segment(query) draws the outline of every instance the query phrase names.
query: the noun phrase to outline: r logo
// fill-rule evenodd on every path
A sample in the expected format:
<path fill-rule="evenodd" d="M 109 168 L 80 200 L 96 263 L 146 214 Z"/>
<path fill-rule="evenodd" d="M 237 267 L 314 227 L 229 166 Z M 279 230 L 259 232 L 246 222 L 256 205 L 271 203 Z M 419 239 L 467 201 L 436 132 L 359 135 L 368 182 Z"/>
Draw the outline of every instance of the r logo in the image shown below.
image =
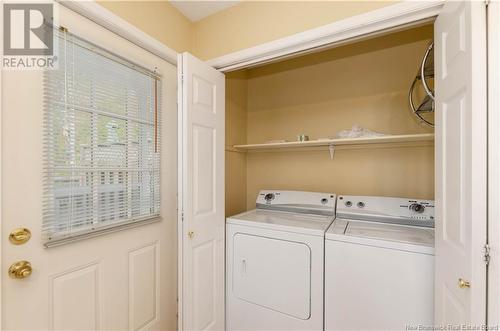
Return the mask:
<path fill-rule="evenodd" d="M 18 3 L 14 4 L 4 4 L 4 55 L 10 55 L 17 56 L 30 55 L 49 56 L 53 55 L 53 28 L 46 23 L 52 23 L 53 11 L 53 4 L 43 3 Z"/>

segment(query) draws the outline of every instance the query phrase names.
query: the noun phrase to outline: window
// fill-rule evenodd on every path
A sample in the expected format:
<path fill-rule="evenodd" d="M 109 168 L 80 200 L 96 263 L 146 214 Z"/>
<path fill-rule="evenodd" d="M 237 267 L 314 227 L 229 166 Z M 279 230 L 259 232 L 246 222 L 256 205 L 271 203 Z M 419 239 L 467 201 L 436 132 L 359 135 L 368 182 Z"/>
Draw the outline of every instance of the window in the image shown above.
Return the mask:
<path fill-rule="evenodd" d="M 160 79 L 156 73 L 143 68 L 67 32 L 58 30 L 58 69 L 45 72 L 44 80 L 44 126 L 45 188 L 43 225 L 42 230 L 46 245 L 70 238 L 159 217 L 160 201 L 159 117 L 160 113 Z"/>

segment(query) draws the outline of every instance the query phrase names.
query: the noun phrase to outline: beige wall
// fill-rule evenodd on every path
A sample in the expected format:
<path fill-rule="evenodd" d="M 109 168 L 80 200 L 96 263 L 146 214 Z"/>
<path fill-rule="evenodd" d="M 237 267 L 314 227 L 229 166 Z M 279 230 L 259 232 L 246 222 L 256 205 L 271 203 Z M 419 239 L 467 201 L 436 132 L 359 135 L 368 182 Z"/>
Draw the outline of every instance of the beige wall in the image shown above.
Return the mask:
<path fill-rule="evenodd" d="M 433 131 L 417 124 L 409 112 L 407 102 L 407 92 L 428 42 L 432 37 L 432 27 L 428 26 L 333 49 L 247 71 L 247 143 L 258 143 L 274 139 L 295 140 L 298 134 L 307 134 L 312 139 L 330 136 L 355 124 L 388 134 L 420 133 Z M 334 160 L 330 160 L 326 149 L 306 151 L 250 152 L 246 155 L 246 194 L 247 208 L 253 208 L 258 189 L 287 189 L 321 191 L 361 195 L 403 196 L 432 199 L 434 195 L 434 148 L 427 143 L 409 146 L 389 146 L 356 148 L 352 149 L 338 148 Z"/>
<path fill-rule="evenodd" d="M 246 154 L 237 152 L 230 147 L 237 144 L 243 144 L 246 142 L 247 128 L 247 92 L 248 80 L 246 71 L 241 71 L 226 74 L 226 128 L 225 132 L 226 146 L 225 158 L 226 168 L 225 176 L 226 196 L 226 215 L 233 215 L 246 210 L 246 198 L 247 176 L 246 167 L 247 161 Z"/>
<path fill-rule="evenodd" d="M 100 0 L 100 4 L 178 52 L 189 51 L 202 59 L 206 60 L 294 34 L 352 16 L 380 8 L 394 3 L 395 1 L 251 1 L 246 0 L 239 4 L 194 23 L 191 22 L 167 1 L 142 1 L 136 0 L 126 1 Z"/>
<path fill-rule="evenodd" d="M 310 29 L 352 16 L 380 8 L 395 3 L 390 1 L 244 1 L 244 2 L 228 9 L 210 16 L 194 24 L 193 53 L 202 59 L 209 59 L 254 46 Z"/>
<path fill-rule="evenodd" d="M 116 14 L 150 35 L 164 44 L 178 52 L 188 51 L 192 49 L 193 24 L 167 1 L 98 1 L 99 4 Z"/>

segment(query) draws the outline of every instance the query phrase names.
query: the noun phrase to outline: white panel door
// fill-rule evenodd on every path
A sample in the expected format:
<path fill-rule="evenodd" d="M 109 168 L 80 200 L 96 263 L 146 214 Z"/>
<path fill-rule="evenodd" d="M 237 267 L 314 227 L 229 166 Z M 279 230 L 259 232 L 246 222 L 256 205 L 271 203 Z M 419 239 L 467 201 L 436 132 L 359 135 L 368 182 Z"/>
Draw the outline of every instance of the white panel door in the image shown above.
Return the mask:
<path fill-rule="evenodd" d="M 487 125 L 486 88 L 486 7 L 483 1 L 462 2 L 448 1 L 435 22 L 436 152 L 436 267 L 435 290 L 435 321 L 436 325 L 459 324 L 485 325 L 486 314 L 486 266 L 483 260 L 483 251 L 486 240 L 486 204 L 487 140 L 486 129 Z"/>
<path fill-rule="evenodd" d="M 184 330 L 224 330 L 224 231 L 225 227 L 224 200 L 224 143 L 225 111 L 224 100 L 225 79 L 224 75 L 188 53 L 184 53 L 178 56 L 179 79 L 181 87 L 179 91 L 179 170 L 180 218 L 182 223 L 179 227 L 179 248 L 181 252 L 179 264 L 179 296 L 180 300 L 179 329 Z"/>
<path fill-rule="evenodd" d="M 49 248 L 44 248 L 41 235 L 43 178 L 43 72 L 38 70 L 26 71 L 3 71 L 2 76 L 2 213 L 1 217 L 2 291 L 2 330 L 171 330 L 176 328 L 176 240 L 177 123 L 176 100 L 177 71 L 174 66 L 64 7 L 59 6 L 59 22 L 72 33 L 117 53 L 126 58 L 150 68 L 158 67 L 161 74 L 162 113 L 161 176 L 161 221 L 155 222 Z M 34 272 L 26 279 L 13 279 L 7 275 L 11 263 L 24 259 L 31 263 Z M 8 234 L 19 226 L 31 229 L 32 237 L 26 244 L 16 246 L 9 242 Z"/>

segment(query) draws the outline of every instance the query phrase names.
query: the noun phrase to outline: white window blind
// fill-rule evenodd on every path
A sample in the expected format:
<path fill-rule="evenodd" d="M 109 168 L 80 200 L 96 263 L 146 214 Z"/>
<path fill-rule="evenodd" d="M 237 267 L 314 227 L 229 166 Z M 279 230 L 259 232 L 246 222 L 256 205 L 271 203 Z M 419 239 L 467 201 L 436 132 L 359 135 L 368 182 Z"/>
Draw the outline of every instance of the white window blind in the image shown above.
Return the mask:
<path fill-rule="evenodd" d="M 159 217 L 160 206 L 160 160 L 159 156 L 160 126 L 160 78 L 153 72 L 145 69 L 73 35 L 63 31 L 56 31 L 58 38 L 58 69 L 47 71 L 44 78 L 44 101 L 45 122 L 44 145 L 45 195 L 43 225 L 42 230 L 46 245 L 75 237 L 86 236 L 92 233 Z"/>

